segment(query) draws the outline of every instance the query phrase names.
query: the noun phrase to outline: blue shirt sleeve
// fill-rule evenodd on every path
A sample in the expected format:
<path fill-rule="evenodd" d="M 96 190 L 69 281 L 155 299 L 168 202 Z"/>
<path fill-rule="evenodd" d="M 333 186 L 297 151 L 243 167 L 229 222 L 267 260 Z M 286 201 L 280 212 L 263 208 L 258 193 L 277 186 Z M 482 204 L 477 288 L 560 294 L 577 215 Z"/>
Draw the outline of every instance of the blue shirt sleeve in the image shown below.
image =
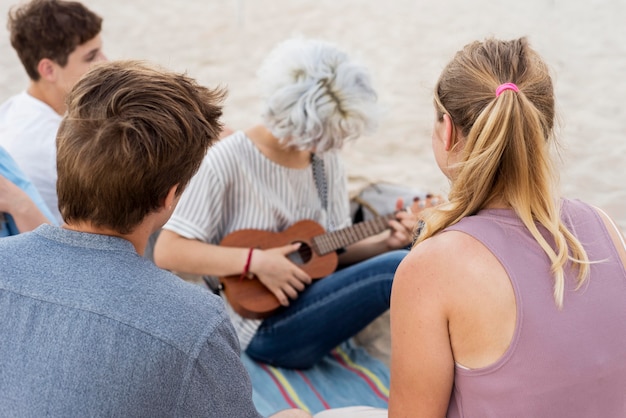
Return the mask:
<path fill-rule="evenodd" d="M 44 215 L 53 224 L 57 224 L 54 217 L 44 202 L 43 199 L 35 187 L 4 148 L 0 147 L 0 174 L 15 184 L 27 193 L 27 194 L 33 201 Z M 19 232 L 11 216 L 7 214 L 0 213 L 0 237 L 6 236 L 17 235 Z"/>

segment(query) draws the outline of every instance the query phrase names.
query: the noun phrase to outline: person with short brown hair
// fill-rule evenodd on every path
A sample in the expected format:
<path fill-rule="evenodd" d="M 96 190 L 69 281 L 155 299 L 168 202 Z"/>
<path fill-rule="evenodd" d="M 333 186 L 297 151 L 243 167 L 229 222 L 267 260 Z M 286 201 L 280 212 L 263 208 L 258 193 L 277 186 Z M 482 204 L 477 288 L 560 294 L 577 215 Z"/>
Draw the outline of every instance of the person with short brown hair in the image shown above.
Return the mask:
<path fill-rule="evenodd" d="M 79 223 L 89 223 L 124 234 L 130 233 L 148 215 L 160 208 L 171 189 L 176 188 L 172 198 L 174 202 L 198 168 L 210 142 L 220 134 L 221 123 L 217 122 L 222 110 L 213 104 L 220 100 L 222 94 L 201 87 L 185 76 L 157 72 L 137 62 L 126 62 L 107 65 L 77 85 L 68 97 L 69 110 L 60 127 L 57 138 L 57 153 L 59 208 L 68 227 Z M 162 87 L 155 89 L 155 84 Z"/>
<path fill-rule="evenodd" d="M 237 338 L 220 297 L 181 280 L 142 257 L 149 235 L 162 226 L 172 213 L 185 186 L 198 168 L 208 148 L 219 136 L 224 90 L 205 88 L 186 76 L 158 69 L 136 61 L 101 64 L 89 71 L 68 95 L 68 109 L 58 133 L 59 201 L 65 223 L 62 228 L 44 225 L 34 231 L 1 240 L 0 247 L 0 369 L 0 416 L 163 416 L 260 417 L 254 405 L 250 380 L 242 363 Z M 278 413 L 280 417 L 310 417 L 303 411 L 291 410 Z"/>
<path fill-rule="evenodd" d="M 47 59 L 61 67 L 65 67 L 68 63 L 71 54 L 79 46 L 97 37 L 101 33 L 102 18 L 88 9 L 81 3 L 73 1 L 43 0 L 34 0 L 24 5 L 10 10 L 8 25 L 11 43 L 31 80 L 38 81 L 42 76 L 40 67 L 42 59 Z"/>
<path fill-rule="evenodd" d="M 11 98 L 0 106 L 0 142 L 35 185 L 58 222 L 62 220 L 57 206 L 55 146 L 54 142 L 61 118 L 66 109 L 65 99 L 71 88 L 93 63 L 107 60 L 102 50 L 102 41 L 100 37 L 102 18 L 78 2 L 57 0 L 34 0 L 10 9 L 8 20 L 11 42 L 30 79 L 27 90 Z"/>

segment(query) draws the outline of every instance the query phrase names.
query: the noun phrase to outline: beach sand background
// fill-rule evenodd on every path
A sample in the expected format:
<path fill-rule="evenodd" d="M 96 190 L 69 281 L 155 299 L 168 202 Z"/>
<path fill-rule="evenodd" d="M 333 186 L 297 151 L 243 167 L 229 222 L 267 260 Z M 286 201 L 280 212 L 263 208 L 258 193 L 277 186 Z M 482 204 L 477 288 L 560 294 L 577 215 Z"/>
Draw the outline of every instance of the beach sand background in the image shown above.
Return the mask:
<path fill-rule="evenodd" d="M 560 121 L 560 139 L 563 146 L 561 180 L 563 194 L 602 207 L 615 219 L 622 231 L 626 231 L 626 86 L 626 2 L 622 0 L 528 0 L 524 1 L 452 0 L 444 1 L 396 0 L 84 0 L 85 4 L 104 18 L 103 35 L 105 52 L 110 59 L 145 59 L 188 74 L 209 86 L 222 85 L 229 89 L 224 120 L 231 128 L 244 129 L 259 121 L 259 102 L 255 74 L 263 57 L 277 42 L 292 36 L 315 37 L 335 42 L 369 67 L 385 113 L 377 133 L 350 144 L 343 150 L 353 191 L 369 181 L 386 181 L 405 184 L 424 191 L 446 194 L 448 183 L 437 167 L 431 153 L 430 136 L 433 117 L 432 88 L 441 70 L 457 50 L 470 41 L 491 36 L 508 39 L 526 35 L 553 70 Z M 8 33 L 0 31 L 0 102 L 25 88 L 28 79 L 8 41 Z M 0 20 L 4 29 L 8 10 L 15 0 L 0 0 Z"/>

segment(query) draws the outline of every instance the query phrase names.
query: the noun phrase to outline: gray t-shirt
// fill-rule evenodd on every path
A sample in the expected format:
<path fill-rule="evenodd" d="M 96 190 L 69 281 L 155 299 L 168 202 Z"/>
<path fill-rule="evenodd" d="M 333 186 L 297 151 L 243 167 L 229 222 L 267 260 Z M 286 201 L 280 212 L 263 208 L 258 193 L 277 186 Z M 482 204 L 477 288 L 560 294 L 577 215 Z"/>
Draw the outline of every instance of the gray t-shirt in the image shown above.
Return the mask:
<path fill-rule="evenodd" d="M 0 416 L 148 416 L 259 417 L 252 401 L 252 390 L 249 378 L 240 360 L 238 341 L 219 297 L 187 283 L 164 271 L 136 253 L 131 243 L 120 238 L 76 232 L 45 225 L 32 232 L 0 240 L 0 376 Z"/>

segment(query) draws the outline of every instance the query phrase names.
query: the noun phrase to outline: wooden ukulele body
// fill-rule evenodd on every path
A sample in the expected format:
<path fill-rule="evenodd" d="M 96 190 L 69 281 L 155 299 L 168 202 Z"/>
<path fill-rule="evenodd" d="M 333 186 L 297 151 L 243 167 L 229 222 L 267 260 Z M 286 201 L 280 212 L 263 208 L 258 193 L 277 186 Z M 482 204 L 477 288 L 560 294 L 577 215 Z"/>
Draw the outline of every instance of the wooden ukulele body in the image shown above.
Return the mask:
<path fill-rule="evenodd" d="M 332 251 L 324 255 L 320 254 L 313 240 L 315 236 L 326 234 L 324 228 L 316 222 L 309 220 L 301 220 L 282 232 L 271 232 L 253 229 L 238 230 L 226 236 L 219 245 L 230 247 L 246 247 L 264 249 L 274 248 L 294 243 L 301 243 L 300 249 L 289 258 L 314 279 L 322 278 L 334 272 L 338 263 L 338 257 L 336 252 Z M 260 319 L 268 317 L 281 307 L 277 299 L 256 277 L 248 278 L 236 275 L 219 278 L 224 288 L 224 293 L 230 304 L 237 313 L 245 318 Z"/>

